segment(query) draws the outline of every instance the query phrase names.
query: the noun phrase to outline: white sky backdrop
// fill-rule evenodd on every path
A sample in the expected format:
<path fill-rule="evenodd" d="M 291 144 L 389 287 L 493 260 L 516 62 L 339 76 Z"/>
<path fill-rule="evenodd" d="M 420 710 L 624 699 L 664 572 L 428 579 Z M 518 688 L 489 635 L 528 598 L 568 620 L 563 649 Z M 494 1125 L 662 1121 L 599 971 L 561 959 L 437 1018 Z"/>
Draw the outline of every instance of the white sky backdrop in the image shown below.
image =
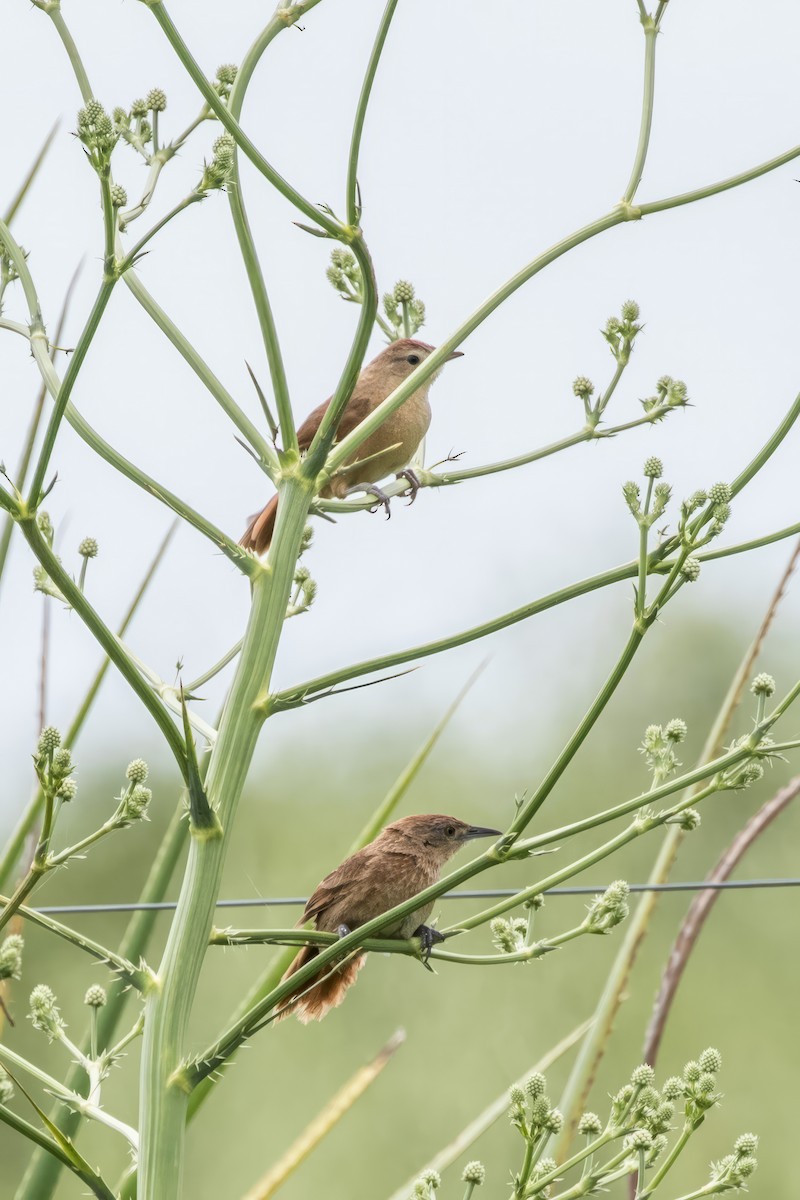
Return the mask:
<path fill-rule="evenodd" d="M 460 448 L 470 466 L 545 444 L 579 428 L 582 408 L 570 391 L 576 373 L 605 385 L 614 365 L 597 330 L 628 296 L 639 300 L 646 328 L 608 414 L 611 422 L 632 418 L 662 372 L 686 379 L 695 406 L 659 427 L 572 451 L 520 471 L 421 496 L 411 510 L 396 502 L 392 521 L 360 514 L 335 526 L 319 524 L 309 564 L 320 588 L 313 614 L 289 623 L 275 678 L 284 686 L 332 666 L 456 630 L 633 556 L 637 537 L 619 490 L 650 452 L 662 455 L 677 495 L 734 475 L 780 419 L 800 386 L 797 346 L 800 166 L 790 165 L 739 190 L 602 235 L 539 275 L 472 336 L 434 389 L 428 461 Z M 400 0 L 367 117 L 360 168 L 366 233 L 382 288 L 409 277 L 429 307 L 424 337 L 436 343 L 524 261 L 614 204 L 628 180 L 639 124 L 643 43 L 634 0 L 558 3 Z M 800 142 L 798 118 L 800 7 L 780 2 L 672 0 L 659 41 L 652 144 L 639 199 L 656 199 L 733 174 Z M 104 436 L 235 537 L 272 489 L 240 448 L 212 399 L 120 284 L 90 352 L 73 400 Z M 271 727 L 270 738 L 287 747 L 362 721 L 373 737 L 417 708 L 422 730 L 487 651 L 493 663 L 459 720 L 477 749 L 524 741 L 537 712 L 551 705 L 553 671 L 585 701 L 622 644 L 629 615 L 628 591 L 618 589 L 428 664 L 410 679 L 320 705 Z M 6 205 L 55 118 L 62 122 L 47 166 L 16 220 L 51 330 L 75 263 L 87 255 L 64 343 L 73 345 L 99 282 L 102 236 L 96 182 L 72 133 L 80 96 L 49 18 L 21 0 L 8 1 L 3 12 L 1 204 Z M 381 6 L 328 0 L 271 46 L 251 86 L 242 122 L 272 163 L 307 196 L 341 212 L 350 124 Z M 141 278 L 254 418 L 260 415 L 243 360 L 268 380 L 259 335 L 224 196 L 216 195 L 179 218 L 152 245 Z M 246 199 L 273 301 L 298 419 L 333 390 L 357 313 L 339 301 L 324 278 L 330 246 L 294 229 L 292 208 L 246 165 Z M 111 624 L 117 620 L 170 520 L 170 513 L 106 467 L 66 428 L 53 460 L 61 481 L 49 501 L 64 561 L 76 569 L 78 539 L 92 533 L 102 548 L 89 573 L 89 595 Z M 129 637 L 137 652 L 171 679 L 179 656 L 190 678 L 216 659 L 242 633 L 248 586 L 197 534 L 183 530 Z M 83 0 L 63 5 L 97 95 L 111 110 L 158 85 L 169 94 L 161 131 L 168 138 L 193 118 L 200 101 L 144 4 Z M 28 553 L 17 539 L 1 599 L 0 648 L 8 717 L 0 725 L 5 822 L 28 794 L 42 598 L 32 596 Z M 269 12 L 264 2 L 174 0 L 169 9 L 209 76 L 220 62 L 238 61 Z M 720 565 L 680 602 L 685 612 L 753 623 L 790 548 L 787 543 L 753 557 L 747 569 Z M 726 537 L 737 541 L 797 520 L 797 433 L 736 507 Z M 0 458 L 14 465 L 39 379 L 21 338 L 0 335 Z M 98 656 L 77 619 L 54 608 L 50 719 L 65 724 Z M 150 722 L 115 679 L 96 710 L 90 742 L 116 748 L 123 763 L 155 742 Z M 164 173 L 152 214 L 159 214 L 194 185 L 219 126 L 208 122 Z M 146 168 L 122 146 L 115 156 L 115 177 L 137 198 Z M 22 317 L 21 296 L 12 294 L 6 312 Z"/>

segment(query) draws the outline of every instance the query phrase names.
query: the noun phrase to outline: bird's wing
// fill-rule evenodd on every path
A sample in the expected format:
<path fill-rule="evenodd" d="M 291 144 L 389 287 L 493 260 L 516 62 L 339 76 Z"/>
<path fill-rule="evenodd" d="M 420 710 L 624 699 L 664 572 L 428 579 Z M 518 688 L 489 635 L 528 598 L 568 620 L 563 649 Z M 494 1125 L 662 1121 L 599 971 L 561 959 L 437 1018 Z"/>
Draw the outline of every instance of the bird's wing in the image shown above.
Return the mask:
<path fill-rule="evenodd" d="M 337 440 L 341 440 L 356 428 L 372 410 L 374 406 L 369 396 L 362 393 L 355 393 L 350 399 L 339 422 L 337 433 Z M 307 451 L 330 404 L 331 397 L 313 410 L 297 430 L 299 448 L 301 452 Z"/>

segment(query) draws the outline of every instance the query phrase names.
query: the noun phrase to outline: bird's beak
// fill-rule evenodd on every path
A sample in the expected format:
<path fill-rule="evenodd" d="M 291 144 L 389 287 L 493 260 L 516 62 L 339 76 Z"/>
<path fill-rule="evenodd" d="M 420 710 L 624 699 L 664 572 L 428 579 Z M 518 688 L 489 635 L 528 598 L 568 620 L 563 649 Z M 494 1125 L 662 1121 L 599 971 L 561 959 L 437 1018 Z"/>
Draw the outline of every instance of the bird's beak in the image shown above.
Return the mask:
<path fill-rule="evenodd" d="M 459 357 L 464 357 L 464 352 L 459 351 L 455 350 L 457 351 L 452 352 L 445 361 L 450 361 Z"/>
<path fill-rule="evenodd" d="M 492 836 L 501 836 L 501 831 L 492 828 L 484 827 L 470 826 L 467 830 L 464 836 L 466 840 Z"/>

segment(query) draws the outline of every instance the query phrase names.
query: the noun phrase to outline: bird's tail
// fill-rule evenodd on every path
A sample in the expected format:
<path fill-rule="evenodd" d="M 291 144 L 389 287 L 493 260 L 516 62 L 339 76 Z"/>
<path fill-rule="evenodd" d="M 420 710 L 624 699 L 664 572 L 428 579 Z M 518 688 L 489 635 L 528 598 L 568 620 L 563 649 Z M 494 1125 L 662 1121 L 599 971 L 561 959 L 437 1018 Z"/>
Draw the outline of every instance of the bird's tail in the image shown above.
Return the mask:
<path fill-rule="evenodd" d="M 306 1024 L 313 1020 L 321 1020 L 329 1010 L 341 1004 L 347 991 L 356 980 L 358 973 L 365 961 L 365 955 L 360 953 L 338 966 L 329 963 L 317 976 L 307 980 L 290 995 L 276 1016 L 276 1020 L 282 1020 L 293 1012 L 301 1023 Z M 319 954 L 318 947 L 307 946 L 302 948 L 282 977 L 282 981 L 287 980 Z"/>
<path fill-rule="evenodd" d="M 250 520 L 245 532 L 240 540 L 239 544 L 257 554 L 264 554 L 269 548 L 272 538 L 275 525 L 278 503 L 277 493 L 259 513 L 255 514 Z"/>

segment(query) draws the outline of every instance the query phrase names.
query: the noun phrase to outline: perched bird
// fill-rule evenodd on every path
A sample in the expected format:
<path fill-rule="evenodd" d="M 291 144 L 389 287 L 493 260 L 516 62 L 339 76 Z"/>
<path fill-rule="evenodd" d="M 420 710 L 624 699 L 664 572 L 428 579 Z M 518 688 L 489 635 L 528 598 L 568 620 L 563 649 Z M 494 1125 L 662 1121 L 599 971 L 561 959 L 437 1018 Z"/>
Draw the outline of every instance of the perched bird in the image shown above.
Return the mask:
<path fill-rule="evenodd" d="M 500 835 L 496 829 L 472 826 L 447 815 L 429 814 L 405 817 L 387 826 L 375 840 L 345 860 L 337 869 L 323 879 L 310 898 L 298 926 L 313 920 L 317 930 L 345 935 L 437 882 L 444 864 L 470 839 Z M 278 1020 L 294 1012 L 302 1023 L 322 1019 L 331 1008 L 339 1006 L 366 958 L 359 952 L 337 968 L 330 962 L 320 973 L 320 982 L 309 978 L 285 1002 L 278 1016 Z M 434 942 L 443 940 L 442 935 L 425 924 L 434 904 L 430 901 L 403 918 L 383 928 L 375 937 L 407 939 L 418 935 L 428 953 Z M 301 949 L 282 978 L 288 979 L 320 953 L 319 947 L 308 946 Z"/>
<path fill-rule="evenodd" d="M 347 463 L 320 494 L 324 497 L 343 498 L 353 491 L 369 491 L 385 506 L 388 514 L 388 498 L 376 485 L 377 481 L 393 473 L 408 480 L 413 503 L 420 481 L 408 467 L 427 432 L 432 417 L 427 393 L 440 371 L 429 377 L 357 450 L 348 463 L 362 464 L 349 467 Z M 401 384 L 434 349 L 432 345 L 413 339 L 402 339 L 390 344 L 362 370 L 337 427 L 337 438 L 342 439 L 350 433 Z M 278 498 L 276 494 L 250 521 L 239 544 L 258 554 L 266 553 L 271 542 L 277 512 Z M 330 398 L 312 411 L 296 432 L 301 453 L 308 450 L 330 403 Z M 462 356 L 461 351 L 454 351 L 446 361 Z"/>

